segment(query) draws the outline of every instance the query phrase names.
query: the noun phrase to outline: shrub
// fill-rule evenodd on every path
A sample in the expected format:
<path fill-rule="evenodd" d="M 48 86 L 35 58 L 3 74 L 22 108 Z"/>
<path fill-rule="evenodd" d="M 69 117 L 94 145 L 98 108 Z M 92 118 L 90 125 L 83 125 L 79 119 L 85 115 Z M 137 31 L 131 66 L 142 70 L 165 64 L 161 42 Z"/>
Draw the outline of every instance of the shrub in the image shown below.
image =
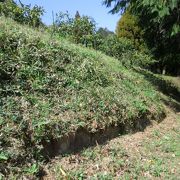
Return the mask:
<path fill-rule="evenodd" d="M 93 47 L 93 41 L 95 37 L 95 27 L 96 29 L 95 23 L 93 19 L 87 16 L 83 16 L 81 17 L 77 11 L 75 18 L 70 17 L 69 13 L 68 12 L 64 13 L 60 12 L 61 13 L 56 14 L 56 18 L 55 23 L 53 28 L 54 28 L 55 33 L 62 37 L 65 37 L 69 39 L 74 43 L 78 44 L 82 44 L 87 47 L 88 46 Z"/>
<path fill-rule="evenodd" d="M 0 2 L 0 16 L 4 16 L 9 17 L 18 22 L 22 24 L 29 24 L 29 25 L 34 27 L 38 27 L 43 24 L 41 20 L 41 16 L 43 15 L 44 11 L 45 10 L 41 7 L 37 6 L 37 5 L 31 8 L 31 5 L 25 5 L 20 2 L 20 5 L 19 5 L 12 0 L 6 0 L 2 2 Z"/>
<path fill-rule="evenodd" d="M 142 52 L 138 51 L 135 49 L 133 44 L 129 39 L 125 38 L 119 38 L 115 35 L 111 35 L 107 37 L 101 45 L 100 48 L 100 50 L 104 52 L 108 55 L 116 58 L 124 65 L 127 67 L 141 66 L 142 67 L 147 68 L 148 66 L 154 62 L 153 58 L 149 55 Z"/>

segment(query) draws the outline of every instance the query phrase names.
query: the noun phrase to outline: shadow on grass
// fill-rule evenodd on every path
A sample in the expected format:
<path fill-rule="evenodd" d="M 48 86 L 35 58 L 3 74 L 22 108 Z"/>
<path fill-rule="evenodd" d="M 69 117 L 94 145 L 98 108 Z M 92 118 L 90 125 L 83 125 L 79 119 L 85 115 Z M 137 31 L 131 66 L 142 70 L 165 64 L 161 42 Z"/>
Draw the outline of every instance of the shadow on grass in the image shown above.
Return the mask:
<path fill-rule="evenodd" d="M 120 123 L 116 125 L 111 125 L 106 127 L 102 129 L 99 129 L 95 132 L 91 132 L 85 127 L 80 127 L 73 133 L 69 133 L 65 135 L 60 138 L 54 139 L 53 138 L 49 141 L 48 142 L 46 141 L 42 142 L 43 148 L 44 146 L 42 153 L 47 160 L 59 155 L 77 153 L 81 151 L 85 148 L 86 148 L 98 145 L 96 144 L 103 145 L 105 144 L 110 140 L 120 136 L 121 135 L 130 134 L 128 133 L 133 134 L 140 131 L 142 132 L 150 125 L 152 125 L 152 120 L 156 119 L 157 122 L 161 122 L 166 116 L 165 112 L 161 112 L 157 117 L 157 115 L 153 116 L 150 117 L 149 115 L 145 113 L 141 117 L 132 119 L 132 120 L 125 123 Z"/>
<path fill-rule="evenodd" d="M 155 88 L 169 98 L 162 98 L 162 100 L 165 104 L 166 105 L 178 112 L 180 111 L 180 92 L 178 88 L 174 84 L 167 80 L 162 79 L 164 78 L 158 77 L 154 74 L 145 70 L 139 69 L 135 69 L 135 71 L 139 73 L 144 75 L 144 78 L 150 82 Z"/>

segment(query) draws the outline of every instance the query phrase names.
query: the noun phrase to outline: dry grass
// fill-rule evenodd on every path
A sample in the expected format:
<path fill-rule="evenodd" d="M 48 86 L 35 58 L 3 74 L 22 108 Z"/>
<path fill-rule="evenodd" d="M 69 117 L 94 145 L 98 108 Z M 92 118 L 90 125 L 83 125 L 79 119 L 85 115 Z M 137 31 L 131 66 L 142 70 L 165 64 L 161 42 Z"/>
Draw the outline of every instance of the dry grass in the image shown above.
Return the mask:
<path fill-rule="evenodd" d="M 180 135 L 180 113 L 175 113 L 171 110 L 167 109 L 168 113 L 168 117 L 164 121 L 159 124 L 155 120 L 153 125 L 149 127 L 143 132 L 138 132 L 131 135 L 127 135 L 113 139 L 106 144 L 101 146 L 98 145 L 95 147 L 87 149 L 77 154 L 71 155 L 64 157 L 60 157 L 54 160 L 46 166 L 47 176 L 44 177 L 45 180 L 50 179 L 178 179 L 180 176 L 180 147 L 179 143 Z"/>

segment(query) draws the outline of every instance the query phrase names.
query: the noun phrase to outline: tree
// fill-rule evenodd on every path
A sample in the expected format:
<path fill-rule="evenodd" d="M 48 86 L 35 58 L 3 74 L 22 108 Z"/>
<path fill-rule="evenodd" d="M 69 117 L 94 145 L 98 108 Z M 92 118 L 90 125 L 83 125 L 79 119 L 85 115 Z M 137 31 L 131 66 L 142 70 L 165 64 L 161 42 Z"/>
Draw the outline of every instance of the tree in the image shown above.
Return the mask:
<path fill-rule="evenodd" d="M 61 36 L 63 36 L 70 39 L 71 40 L 75 43 L 78 44 L 82 44 L 86 46 L 94 46 L 94 42 L 96 27 L 95 21 L 91 18 L 87 16 L 82 16 L 82 18 L 77 10 L 75 17 L 74 18 L 70 17 L 69 13 L 67 11 L 66 13 L 60 12 L 60 13 L 56 15 L 55 27 L 55 31 Z"/>
<path fill-rule="evenodd" d="M 114 5 L 110 12 L 112 13 L 123 12 L 130 8 L 131 13 L 139 17 L 139 24 L 145 32 L 146 41 L 149 47 L 155 56 L 159 61 L 157 65 L 165 74 L 165 68 L 170 72 L 175 73 L 180 67 L 179 56 L 180 58 L 180 19 L 179 21 L 180 13 L 180 0 L 168 0 L 170 1 L 164 0 L 165 1 L 159 0 L 153 0 L 149 1 L 145 0 L 104 0 L 104 4 L 108 7 Z"/>
<path fill-rule="evenodd" d="M 133 15 L 128 11 L 126 11 L 120 19 L 117 24 L 116 31 L 117 37 L 122 38 L 126 38 L 133 42 L 134 47 L 138 50 L 145 51 L 145 43 L 143 38 L 144 34 L 144 32 L 140 26 L 138 25 L 139 21 L 138 17 Z"/>
<path fill-rule="evenodd" d="M 62 12 L 56 13 L 56 17 L 54 26 L 53 31 L 59 35 L 59 36 L 68 38 L 72 36 L 72 29 L 74 20 L 75 19 L 69 16 L 71 15 L 67 12 L 69 11 L 65 12 L 66 13 Z"/>
<path fill-rule="evenodd" d="M 93 20 L 90 17 L 84 16 L 77 18 L 74 19 L 73 28 L 73 34 L 75 43 L 79 43 L 83 44 L 87 47 L 90 42 L 92 45 L 92 40 L 93 36 L 95 33 L 95 24 Z"/>
<path fill-rule="evenodd" d="M 150 64 L 154 62 L 154 61 L 151 56 L 148 55 L 142 52 L 135 50 L 134 46 L 132 42 L 126 38 L 119 38 L 115 35 L 110 35 L 104 39 L 103 42 L 100 47 L 100 50 L 109 56 L 111 56 L 117 58 L 124 66 L 129 67 L 140 66 L 144 68 L 150 67 L 149 66 Z"/>
<path fill-rule="evenodd" d="M 105 43 L 105 41 L 109 36 L 114 35 L 114 32 L 110 31 L 109 29 L 100 27 L 96 32 L 96 35 L 94 39 L 95 41 L 95 49 L 98 50 L 103 50 L 100 48 L 104 45 L 102 44 Z"/>
<path fill-rule="evenodd" d="M 104 39 L 102 44 L 100 50 L 104 52 L 108 55 L 116 58 L 120 60 L 122 58 L 122 54 L 134 50 L 133 44 L 127 39 L 123 38 L 119 38 L 115 35 L 110 35 L 105 38 Z"/>
<path fill-rule="evenodd" d="M 78 11 L 76 11 L 75 18 L 76 19 L 82 18 L 81 17 Z"/>
<path fill-rule="evenodd" d="M 104 28 L 100 27 L 97 31 L 97 34 L 102 38 L 107 38 L 107 36 L 112 35 L 115 33 L 111 31 L 106 28 Z"/>
<path fill-rule="evenodd" d="M 12 0 L 1 0 L 0 3 L 0 15 L 2 15 L 8 17 L 9 17 L 20 23 L 25 24 L 29 24 L 29 25 L 34 27 L 38 27 L 43 24 L 41 20 L 41 16 L 43 15 L 44 11 L 44 9 L 43 8 L 36 5 L 33 7 L 30 6 L 32 5 L 25 5 L 19 0 L 19 4 Z"/>

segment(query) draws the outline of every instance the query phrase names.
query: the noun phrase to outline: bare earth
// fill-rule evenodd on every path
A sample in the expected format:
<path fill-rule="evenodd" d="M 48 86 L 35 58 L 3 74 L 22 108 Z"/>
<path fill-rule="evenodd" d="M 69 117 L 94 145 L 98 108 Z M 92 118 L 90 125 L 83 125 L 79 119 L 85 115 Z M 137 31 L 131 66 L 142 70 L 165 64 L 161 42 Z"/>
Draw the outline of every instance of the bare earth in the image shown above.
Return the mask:
<path fill-rule="evenodd" d="M 144 132 L 138 132 L 134 134 L 130 134 L 118 137 L 110 141 L 103 145 L 98 145 L 84 150 L 79 153 L 62 157 L 58 157 L 53 160 L 44 168 L 47 174 L 47 175 L 43 177 L 44 180 L 67 179 L 180 179 L 180 112 L 175 112 L 171 109 L 167 108 L 166 107 L 168 116 L 160 123 L 154 122 L 152 126 L 147 127 Z"/>

